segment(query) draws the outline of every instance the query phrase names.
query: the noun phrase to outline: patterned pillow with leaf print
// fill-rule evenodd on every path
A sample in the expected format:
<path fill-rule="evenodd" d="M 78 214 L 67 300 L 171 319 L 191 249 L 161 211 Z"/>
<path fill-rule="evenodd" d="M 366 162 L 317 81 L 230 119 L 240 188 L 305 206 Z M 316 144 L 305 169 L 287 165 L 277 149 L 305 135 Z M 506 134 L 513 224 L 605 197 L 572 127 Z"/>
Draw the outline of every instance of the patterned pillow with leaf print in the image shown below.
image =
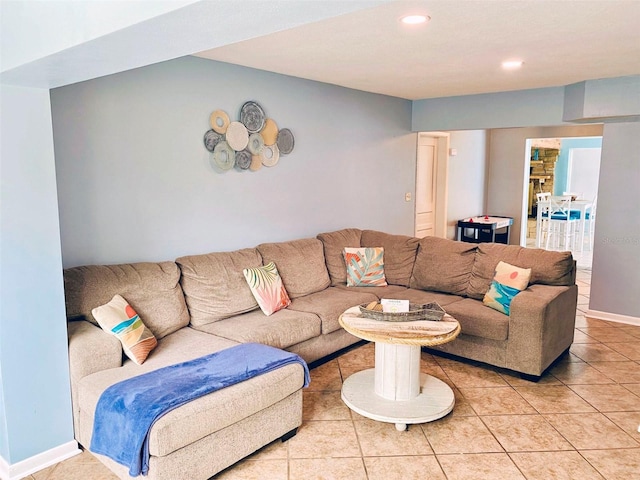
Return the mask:
<path fill-rule="evenodd" d="M 268 316 L 290 305 L 291 301 L 285 289 L 281 278 L 274 262 L 271 262 L 264 266 L 244 269 L 243 272 L 251 291 L 264 314 Z"/>
<path fill-rule="evenodd" d="M 352 248 L 346 247 L 343 252 L 346 265 L 347 275 L 347 287 L 387 286 L 384 270 L 384 247 Z"/>

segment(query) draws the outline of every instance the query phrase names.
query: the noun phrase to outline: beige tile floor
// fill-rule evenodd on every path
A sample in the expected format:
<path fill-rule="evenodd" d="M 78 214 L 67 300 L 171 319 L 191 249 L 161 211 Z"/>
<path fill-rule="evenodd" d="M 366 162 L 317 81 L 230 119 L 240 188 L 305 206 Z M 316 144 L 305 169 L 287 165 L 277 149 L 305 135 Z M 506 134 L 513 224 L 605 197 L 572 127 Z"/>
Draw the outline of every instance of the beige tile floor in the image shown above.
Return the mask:
<path fill-rule="evenodd" d="M 303 423 L 295 437 L 285 443 L 277 441 L 215 476 L 216 480 L 264 479 L 268 480 L 359 479 L 425 479 L 454 480 L 503 479 L 510 480 L 589 479 L 630 480 L 640 478 L 640 327 L 588 319 L 583 315 L 588 306 L 590 278 L 589 270 L 580 270 L 578 274 L 579 295 L 575 341 L 569 353 L 536 383 L 530 383 L 509 372 L 469 362 L 463 362 L 423 353 L 421 370 L 442 379 L 454 389 L 456 402 L 453 412 L 444 418 L 427 424 L 413 425 L 405 432 L 398 432 L 393 425 L 372 421 L 350 411 L 340 399 L 342 380 L 355 371 L 374 366 L 373 344 L 364 345 L 312 370 L 310 387 L 304 391 Z M 30 476 L 28 480 L 110 480 L 116 478 L 87 452 Z"/>

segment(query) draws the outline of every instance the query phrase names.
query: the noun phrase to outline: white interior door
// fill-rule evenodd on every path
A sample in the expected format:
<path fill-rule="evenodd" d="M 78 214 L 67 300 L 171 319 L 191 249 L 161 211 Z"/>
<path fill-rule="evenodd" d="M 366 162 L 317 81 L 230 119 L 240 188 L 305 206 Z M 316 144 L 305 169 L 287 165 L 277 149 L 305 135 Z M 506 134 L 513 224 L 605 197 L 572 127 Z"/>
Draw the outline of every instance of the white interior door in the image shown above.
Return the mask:
<path fill-rule="evenodd" d="M 593 200 L 597 194 L 599 177 L 601 150 L 600 148 L 571 148 L 569 154 L 568 160 L 567 181 L 567 191 L 572 192 L 580 193 L 584 199 Z"/>
<path fill-rule="evenodd" d="M 415 236 L 421 238 L 427 236 L 433 236 L 435 233 L 436 192 L 437 162 L 438 157 L 437 152 L 437 138 L 420 135 L 418 137 L 416 172 L 415 209 Z"/>

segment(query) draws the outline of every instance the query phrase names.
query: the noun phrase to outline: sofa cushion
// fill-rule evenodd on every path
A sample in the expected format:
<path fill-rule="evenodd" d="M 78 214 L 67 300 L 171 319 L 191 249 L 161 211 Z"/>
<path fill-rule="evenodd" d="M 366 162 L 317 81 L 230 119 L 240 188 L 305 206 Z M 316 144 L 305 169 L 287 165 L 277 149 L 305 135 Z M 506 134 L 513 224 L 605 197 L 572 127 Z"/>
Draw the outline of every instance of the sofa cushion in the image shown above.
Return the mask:
<path fill-rule="evenodd" d="M 387 286 L 384 267 L 384 249 L 381 247 L 368 247 L 352 248 L 346 247 L 344 251 L 344 256 L 347 274 L 347 287 L 363 287 L 370 286 L 372 287 Z"/>
<path fill-rule="evenodd" d="M 321 291 L 330 285 L 329 275 L 326 267 L 322 242 L 314 238 L 310 238 L 278 243 L 267 243 L 261 244 L 257 248 L 262 256 L 264 264 L 271 262 L 275 263 L 289 295 L 290 299 Z"/>
<path fill-rule="evenodd" d="M 274 262 L 271 262 L 264 266 L 243 269 L 243 273 L 250 288 L 263 313 L 268 316 L 288 306 L 291 302 Z"/>
<path fill-rule="evenodd" d="M 338 317 L 349 308 L 366 302 L 377 301 L 377 296 L 361 291 L 356 291 L 335 287 L 330 287 L 322 291 L 294 299 L 288 309 L 303 312 L 314 313 L 319 316 L 322 323 L 322 334 L 327 334 L 333 332 L 342 328 L 338 321 Z"/>
<path fill-rule="evenodd" d="M 140 366 L 145 361 L 149 354 L 157 345 L 157 340 L 153 334 L 145 325 L 141 318 L 122 296 L 116 294 L 109 303 L 104 305 L 97 307 L 92 310 L 92 315 L 98 322 L 101 328 L 108 333 L 114 335 L 121 342 L 124 353 L 133 361 Z"/>
<path fill-rule="evenodd" d="M 466 295 L 469 280 L 474 261 L 477 246 L 473 244 L 455 241 L 436 237 L 425 237 L 420 240 L 410 284 L 410 288 L 436 291 L 459 295 Z"/>
<path fill-rule="evenodd" d="M 242 343 L 253 342 L 261 343 L 283 349 L 321 335 L 321 322 L 319 317 L 313 313 L 294 311 L 283 309 L 267 317 L 259 310 L 246 313 L 196 328 L 202 331 Z"/>
<path fill-rule="evenodd" d="M 419 244 L 419 239 L 414 237 L 402 235 L 395 235 L 372 230 L 363 230 L 361 237 L 361 247 L 383 247 L 385 260 L 385 273 L 387 282 L 391 285 L 409 286 Z"/>
<path fill-rule="evenodd" d="M 249 287 L 243 274 L 243 268 L 258 267 L 262 265 L 262 259 L 258 251 L 254 247 L 230 252 L 219 252 L 181 257 L 176 260 L 182 271 L 182 286 L 191 317 L 191 325 L 196 326 L 205 325 L 226 318 L 257 309 L 258 305 Z"/>
<path fill-rule="evenodd" d="M 521 268 L 531 268 L 531 275 L 530 284 L 539 284 L 561 286 L 568 286 L 575 283 L 574 261 L 571 252 L 560 252 L 494 243 L 480 243 L 478 247 L 472 269 L 467 291 L 467 296 L 475 299 L 482 300 L 490 285 L 494 275 L 496 266 L 500 260 Z"/>
<path fill-rule="evenodd" d="M 447 312 L 461 324 L 461 333 L 493 340 L 503 341 L 508 338 L 509 328 L 509 317 L 491 308 L 486 307 L 481 301 L 468 298 L 464 298 L 459 301 L 450 304 L 444 307 Z"/>
<path fill-rule="evenodd" d="M 345 247 L 361 247 L 361 230 L 352 228 L 331 232 L 318 234 L 317 237 L 322 243 L 327 268 L 329 273 L 332 286 L 346 285 L 346 271 L 343 253 Z"/>
<path fill-rule="evenodd" d="M 161 262 L 159 263 L 140 263 L 113 265 L 98 265 L 74 267 L 64 270 L 65 299 L 68 319 L 83 318 L 97 325 L 98 323 L 91 313 L 92 309 L 108 302 L 117 294 L 123 296 L 133 308 L 144 320 L 145 324 L 158 339 L 189 325 L 189 315 L 180 283 L 180 271 L 175 262 Z"/>

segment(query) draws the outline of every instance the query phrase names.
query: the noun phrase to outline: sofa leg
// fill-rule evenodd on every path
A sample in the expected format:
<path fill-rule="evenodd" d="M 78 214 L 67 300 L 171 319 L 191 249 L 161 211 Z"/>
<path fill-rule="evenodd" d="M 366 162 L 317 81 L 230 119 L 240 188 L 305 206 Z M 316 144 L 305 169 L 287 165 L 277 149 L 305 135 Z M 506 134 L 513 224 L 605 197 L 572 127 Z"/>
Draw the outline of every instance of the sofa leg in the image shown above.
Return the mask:
<path fill-rule="evenodd" d="M 524 373 L 520 373 L 520 377 L 524 380 L 537 383 L 541 378 L 541 376 L 528 374 Z"/>
<path fill-rule="evenodd" d="M 281 441 L 284 442 L 290 439 L 296 435 L 297 431 L 298 428 L 294 428 L 294 429 L 286 433 L 281 437 Z"/>

